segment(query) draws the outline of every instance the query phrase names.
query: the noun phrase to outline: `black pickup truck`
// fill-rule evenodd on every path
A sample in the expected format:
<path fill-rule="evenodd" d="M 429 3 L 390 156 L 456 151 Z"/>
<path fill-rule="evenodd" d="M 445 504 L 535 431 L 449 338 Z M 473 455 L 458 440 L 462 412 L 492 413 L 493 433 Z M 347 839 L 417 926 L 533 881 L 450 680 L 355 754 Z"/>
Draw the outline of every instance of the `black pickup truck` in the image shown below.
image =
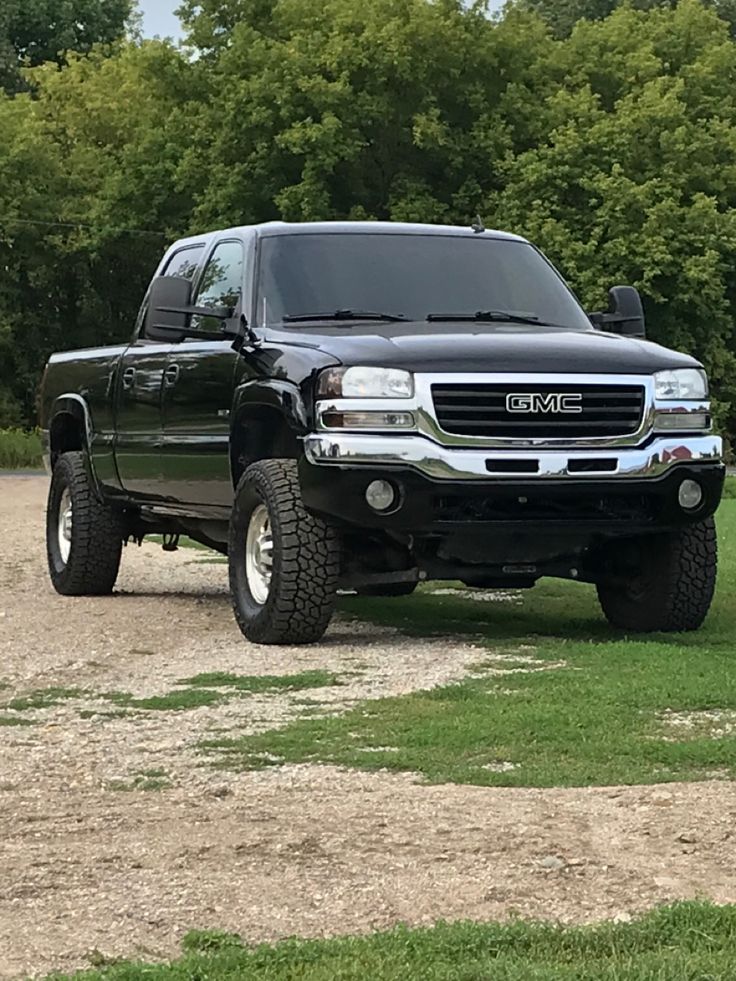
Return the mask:
<path fill-rule="evenodd" d="M 110 593 L 116 582 L 124 543 L 156 533 L 172 549 L 182 534 L 228 555 L 234 611 L 245 637 L 260 643 L 310 643 L 324 634 L 340 589 L 371 595 L 405 596 L 424 580 L 452 579 L 480 589 L 526 589 L 545 575 L 593 583 L 610 624 L 627 631 L 680 631 L 698 628 L 709 610 L 715 586 L 717 558 L 714 519 L 724 480 L 720 439 L 712 433 L 706 374 L 695 359 L 646 341 L 641 300 L 629 286 L 611 289 L 609 311 L 587 315 L 555 269 L 532 244 L 516 236 L 482 229 L 383 223 L 268 224 L 216 232 L 179 241 L 166 254 L 150 286 L 128 344 L 53 355 L 41 383 L 41 415 L 51 479 L 47 527 L 48 558 L 53 586 L 64 595 Z"/>

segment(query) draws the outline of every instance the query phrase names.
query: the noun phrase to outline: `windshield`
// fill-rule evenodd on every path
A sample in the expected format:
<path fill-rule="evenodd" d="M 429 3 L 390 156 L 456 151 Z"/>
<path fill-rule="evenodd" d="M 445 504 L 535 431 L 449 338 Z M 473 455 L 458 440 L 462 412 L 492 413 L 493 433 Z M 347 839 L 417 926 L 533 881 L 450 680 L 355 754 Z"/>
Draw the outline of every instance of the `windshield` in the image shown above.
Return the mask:
<path fill-rule="evenodd" d="M 484 237 L 408 234 L 352 233 L 303 233 L 262 238 L 258 314 L 262 325 L 275 325 L 312 314 L 346 311 L 372 311 L 419 322 L 439 314 L 472 317 L 480 311 L 506 312 L 533 322 L 576 330 L 592 330 L 592 326 L 569 289 L 544 257 L 529 243 Z M 309 321 L 299 323 L 300 329 L 309 329 Z M 350 328 L 349 317 L 344 326 Z"/>

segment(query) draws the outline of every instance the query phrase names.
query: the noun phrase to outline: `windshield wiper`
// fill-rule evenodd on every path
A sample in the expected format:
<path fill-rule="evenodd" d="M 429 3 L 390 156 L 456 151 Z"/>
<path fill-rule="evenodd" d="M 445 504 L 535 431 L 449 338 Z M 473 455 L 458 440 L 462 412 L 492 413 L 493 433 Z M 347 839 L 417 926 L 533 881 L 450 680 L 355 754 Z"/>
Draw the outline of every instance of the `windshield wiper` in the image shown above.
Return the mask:
<path fill-rule="evenodd" d="M 405 322 L 408 318 L 403 315 L 378 312 L 342 309 L 336 311 L 316 313 L 308 313 L 296 315 L 286 315 L 282 317 L 284 323 L 293 323 L 317 321 L 354 321 L 363 320 L 387 322 Z"/>
<path fill-rule="evenodd" d="M 497 322 L 528 324 L 544 326 L 558 326 L 551 324 L 543 324 L 538 316 L 521 314 L 508 311 L 490 310 L 492 311 L 480 311 L 476 313 L 451 313 L 429 314 L 426 318 L 428 322 L 486 322 L 490 323 Z"/>

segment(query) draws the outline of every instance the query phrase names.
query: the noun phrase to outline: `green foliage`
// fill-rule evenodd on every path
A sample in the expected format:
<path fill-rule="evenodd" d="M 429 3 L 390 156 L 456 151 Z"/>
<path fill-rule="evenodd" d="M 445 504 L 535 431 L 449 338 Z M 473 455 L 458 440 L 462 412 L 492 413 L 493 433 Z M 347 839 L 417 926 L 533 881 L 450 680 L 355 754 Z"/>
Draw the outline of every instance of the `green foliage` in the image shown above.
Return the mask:
<path fill-rule="evenodd" d="M 14 470 L 39 469 L 42 465 L 42 447 L 40 438 L 36 432 L 27 432 L 15 429 L 16 430 L 0 430 L 0 470 Z"/>
<path fill-rule="evenodd" d="M 242 676 L 223 672 L 218 672 L 198 675 L 192 678 L 183 680 L 179 684 L 201 689 L 223 688 L 238 691 L 257 693 L 264 692 L 304 690 L 338 685 L 340 680 L 332 673 L 318 668 L 291 675 L 268 675 Z"/>
<path fill-rule="evenodd" d="M 402 926 L 372 936 L 314 940 L 290 939 L 274 945 L 240 946 L 236 938 L 213 932 L 190 935 L 183 958 L 169 965 L 113 964 L 101 970 L 74 975 L 76 981 L 277 981 L 482 981 L 643 981 L 678 979 L 722 981 L 733 978 L 733 952 L 736 939 L 736 907 L 692 902 L 659 908 L 627 924 L 610 922 L 595 926 L 571 927 L 513 921 L 507 924 L 440 923 L 430 928 L 412 930 Z"/>
<path fill-rule="evenodd" d="M 24 68 L 37 66 L 45 62 L 63 63 L 66 51 L 87 52 L 97 43 L 109 43 L 122 37 L 133 8 L 133 0 L 6 0 L 0 6 L 0 87 L 11 93 L 25 87 L 21 72 Z"/>
<path fill-rule="evenodd" d="M 550 26 L 557 37 L 567 37 L 580 20 L 597 20 L 604 19 L 625 3 L 638 10 L 650 10 L 660 7 L 675 7 L 677 0 L 518 0 L 522 6 L 539 14 Z M 736 0 L 703 0 L 704 4 L 713 8 L 722 19 L 728 23 L 736 31 Z"/>
<path fill-rule="evenodd" d="M 702 357 L 713 378 L 718 423 L 728 432 L 736 431 L 736 262 L 736 96 L 729 82 L 736 71 L 736 46 L 723 19 L 736 11 L 736 0 L 718 0 L 717 12 L 698 1 L 615 3 L 611 0 L 519 0 L 497 18 L 488 18 L 483 4 L 450 0 L 186 0 L 181 11 L 195 59 L 166 43 L 129 41 L 68 56 L 26 73 L 33 92 L 0 99 L 0 427 L 34 424 L 37 384 L 50 351 L 122 341 L 129 337 L 151 272 L 170 239 L 208 227 L 276 219 L 381 218 L 466 223 L 480 210 L 488 223 L 527 233 L 546 250 L 591 310 L 605 305 L 607 288 L 616 282 L 636 284 L 644 295 L 652 338 Z M 112 19 L 91 27 L 71 45 L 84 52 L 93 40 L 114 37 L 125 11 L 123 0 L 87 0 L 84 10 L 105 9 Z M 17 46 L 37 61 L 55 46 L 39 28 L 35 42 Z M 545 16 L 568 17 L 556 41 L 531 4 Z M 7 9 L 41 10 L 51 0 L 13 1 Z"/>
<path fill-rule="evenodd" d="M 735 425 L 730 407 L 736 398 L 732 299 L 735 294 L 736 211 L 736 101 L 722 79 L 736 68 L 736 48 L 721 21 L 694 0 L 683 0 L 676 9 L 657 9 L 648 14 L 624 7 L 600 23 L 580 23 L 570 40 L 556 46 L 549 59 L 565 82 L 545 105 L 549 130 L 547 140 L 508 161 L 504 191 L 488 201 L 498 223 L 518 229 L 535 239 L 566 272 L 589 310 L 605 304 L 605 288 L 613 281 L 636 285 L 644 294 L 651 339 L 695 354 L 707 363 L 727 429 Z"/>

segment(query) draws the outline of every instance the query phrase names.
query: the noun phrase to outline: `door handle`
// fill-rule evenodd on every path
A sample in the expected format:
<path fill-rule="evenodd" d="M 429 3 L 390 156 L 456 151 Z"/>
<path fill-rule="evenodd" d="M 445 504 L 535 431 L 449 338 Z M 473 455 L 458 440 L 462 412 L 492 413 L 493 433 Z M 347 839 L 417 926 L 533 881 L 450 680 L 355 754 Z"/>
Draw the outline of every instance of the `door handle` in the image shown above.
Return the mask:
<path fill-rule="evenodd" d="M 134 387 L 136 379 L 136 370 L 133 366 L 125 370 L 123 374 L 123 388 L 126 390 L 130 390 Z"/>
<path fill-rule="evenodd" d="M 170 388 L 175 386 L 179 379 L 181 370 L 179 364 L 172 364 L 166 368 L 164 375 L 166 387 Z"/>

